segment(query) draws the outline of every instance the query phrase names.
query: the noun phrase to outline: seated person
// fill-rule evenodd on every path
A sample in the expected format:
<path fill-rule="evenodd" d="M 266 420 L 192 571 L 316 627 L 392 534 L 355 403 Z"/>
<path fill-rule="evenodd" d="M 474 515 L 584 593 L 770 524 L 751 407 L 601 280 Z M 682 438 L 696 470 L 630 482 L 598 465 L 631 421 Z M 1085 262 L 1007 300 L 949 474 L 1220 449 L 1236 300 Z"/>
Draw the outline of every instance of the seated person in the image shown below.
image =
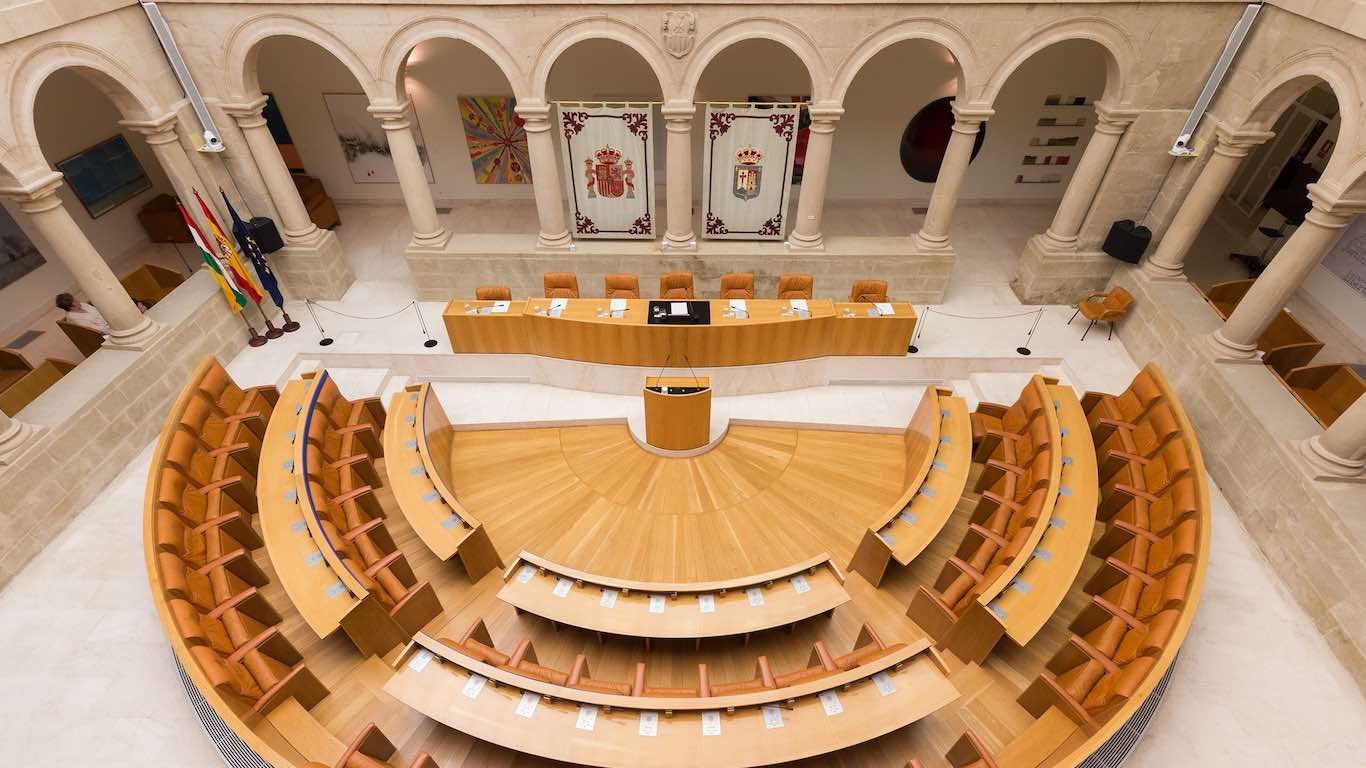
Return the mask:
<path fill-rule="evenodd" d="M 61 293 L 56 296 L 55 301 L 56 306 L 64 311 L 63 321 L 85 326 L 106 334 L 111 330 L 107 321 L 96 307 L 88 303 L 76 301 L 71 293 Z"/>

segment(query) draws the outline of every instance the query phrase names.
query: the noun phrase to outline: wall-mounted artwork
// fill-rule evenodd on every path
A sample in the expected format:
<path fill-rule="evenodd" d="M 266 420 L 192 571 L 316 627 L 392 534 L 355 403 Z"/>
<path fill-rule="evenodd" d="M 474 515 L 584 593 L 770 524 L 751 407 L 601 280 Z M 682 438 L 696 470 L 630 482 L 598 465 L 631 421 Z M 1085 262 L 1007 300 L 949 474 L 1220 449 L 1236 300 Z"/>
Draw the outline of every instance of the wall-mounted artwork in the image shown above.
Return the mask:
<path fill-rule="evenodd" d="M 485 97 L 459 96 L 458 100 L 460 113 L 475 180 L 477 184 L 526 184 L 532 182 L 524 121 L 515 112 L 515 98 L 506 96 L 489 96 Z"/>
<path fill-rule="evenodd" d="M 0 289 L 7 287 L 44 264 L 45 260 L 34 245 L 5 208 L 0 207 Z"/>
<path fill-rule="evenodd" d="M 360 93 L 324 93 L 323 98 L 353 180 L 357 183 L 397 183 L 398 179 L 385 132 L 376 119 L 368 112 L 369 98 Z M 429 184 L 435 181 L 425 144 L 415 110 L 410 110 L 412 132 Z"/>
<path fill-rule="evenodd" d="M 65 180 L 92 218 L 97 218 L 153 186 L 123 135 L 116 135 L 56 164 L 57 168 L 64 174 Z"/>
<path fill-rule="evenodd" d="M 288 168 L 292 172 L 302 173 L 305 171 L 300 154 L 285 123 L 273 93 L 264 93 L 267 100 L 262 112 L 268 128 Z"/>

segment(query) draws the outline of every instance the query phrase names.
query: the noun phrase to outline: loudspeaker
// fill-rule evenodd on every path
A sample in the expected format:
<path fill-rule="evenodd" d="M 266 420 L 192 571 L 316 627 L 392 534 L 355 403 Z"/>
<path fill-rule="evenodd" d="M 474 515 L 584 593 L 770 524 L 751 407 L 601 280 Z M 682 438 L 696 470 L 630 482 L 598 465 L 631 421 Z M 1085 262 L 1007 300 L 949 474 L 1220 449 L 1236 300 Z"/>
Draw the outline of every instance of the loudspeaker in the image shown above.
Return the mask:
<path fill-rule="evenodd" d="M 1104 252 L 1119 260 L 1132 264 L 1138 263 L 1151 240 L 1152 234 L 1149 228 L 1137 224 L 1132 220 L 1121 220 L 1113 223 L 1102 247 Z"/>
<path fill-rule="evenodd" d="M 253 238 L 264 254 L 273 253 L 280 250 L 284 247 L 284 243 L 275 223 L 269 217 L 252 217 L 248 223 Z"/>

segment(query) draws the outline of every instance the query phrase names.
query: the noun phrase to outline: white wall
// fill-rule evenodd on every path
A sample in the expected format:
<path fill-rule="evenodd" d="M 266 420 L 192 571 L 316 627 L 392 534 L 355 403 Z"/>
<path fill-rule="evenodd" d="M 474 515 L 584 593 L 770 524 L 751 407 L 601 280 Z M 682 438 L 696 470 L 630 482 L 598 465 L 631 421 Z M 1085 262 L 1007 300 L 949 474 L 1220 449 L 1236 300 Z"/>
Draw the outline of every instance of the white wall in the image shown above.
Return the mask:
<path fill-rule="evenodd" d="M 113 265 L 135 260 L 138 249 L 151 245 L 136 217 L 143 205 L 158 194 L 172 190 L 153 153 L 139 135 L 123 130 L 116 123 L 122 117 L 112 102 L 75 72 L 63 70 L 52 75 L 39 92 L 35 108 L 37 133 L 44 156 L 54 165 L 122 131 L 152 183 L 152 188 L 125 202 L 94 220 L 67 186 L 58 192 L 67 210 L 99 252 Z M 33 230 L 25 214 L 14 204 L 6 202 L 5 207 L 42 253 L 47 263 L 0 291 L 0 344 L 8 343 L 34 319 L 50 310 L 54 294 L 74 289 L 75 279 Z"/>

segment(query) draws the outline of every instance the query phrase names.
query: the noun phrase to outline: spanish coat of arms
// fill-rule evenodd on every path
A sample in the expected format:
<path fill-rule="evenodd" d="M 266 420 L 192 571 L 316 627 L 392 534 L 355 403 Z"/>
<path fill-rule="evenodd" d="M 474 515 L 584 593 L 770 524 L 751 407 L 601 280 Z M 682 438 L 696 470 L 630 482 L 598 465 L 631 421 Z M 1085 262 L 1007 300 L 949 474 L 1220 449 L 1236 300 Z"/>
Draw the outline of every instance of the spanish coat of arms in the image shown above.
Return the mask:
<path fill-rule="evenodd" d="M 588 197 L 619 198 L 624 197 L 630 199 L 635 198 L 635 178 L 636 174 L 633 161 L 629 159 L 623 160 L 621 151 L 610 146 L 606 146 L 595 151 L 592 158 L 585 158 L 584 165 L 585 185 Z"/>

